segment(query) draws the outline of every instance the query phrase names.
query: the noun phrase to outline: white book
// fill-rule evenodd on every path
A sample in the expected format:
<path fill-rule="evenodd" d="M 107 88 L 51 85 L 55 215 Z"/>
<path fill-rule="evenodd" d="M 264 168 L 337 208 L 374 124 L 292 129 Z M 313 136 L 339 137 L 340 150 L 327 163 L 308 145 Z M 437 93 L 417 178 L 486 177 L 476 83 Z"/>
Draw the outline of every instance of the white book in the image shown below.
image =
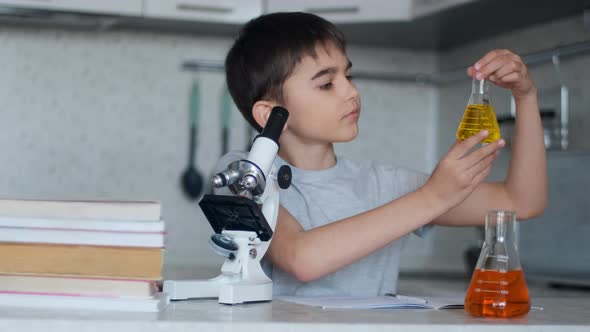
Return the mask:
<path fill-rule="evenodd" d="M 9 307 L 45 309 L 92 310 L 121 311 L 134 312 L 157 312 L 163 310 L 169 303 L 169 297 L 164 293 L 159 293 L 155 296 L 147 298 L 119 297 L 99 297 L 77 296 L 39 295 L 0 293 L 0 307 Z"/>
<path fill-rule="evenodd" d="M 0 199 L 0 215 L 7 217 L 38 218 L 67 219 L 86 219 L 109 220 L 138 220 L 152 221 L 161 219 L 161 205 L 159 202 L 143 201 L 100 201 L 78 200 L 46 200 L 24 199 Z"/>
<path fill-rule="evenodd" d="M 353 296 L 321 297 L 285 296 L 276 297 L 275 299 L 291 302 L 304 305 L 319 307 L 323 309 L 463 309 L 463 298 L 459 297 L 447 298 L 432 298 L 426 299 L 400 295 L 386 295 L 384 296 L 367 297 Z"/>
<path fill-rule="evenodd" d="M 132 231 L 163 232 L 165 229 L 165 224 L 163 220 L 109 220 L 87 219 L 69 219 L 39 218 L 9 217 L 0 215 L 0 227 L 44 228 L 82 230 L 96 230 L 119 231 Z"/>
<path fill-rule="evenodd" d="M 82 296 L 109 297 L 153 297 L 157 292 L 158 287 L 156 281 L 152 280 L 104 278 L 78 277 L 59 276 L 27 275 L 0 274 L 0 293 L 28 294 L 41 295 L 59 295 Z"/>
<path fill-rule="evenodd" d="M 0 242 L 33 243 L 58 244 L 81 245 L 108 246 L 145 247 L 152 247 L 163 248 L 165 245 L 165 232 L 133 232 L 111 231 L 94 231 L 78 230 L 56 229 L 44 229 L 9 227 L 0 227 Z"/>

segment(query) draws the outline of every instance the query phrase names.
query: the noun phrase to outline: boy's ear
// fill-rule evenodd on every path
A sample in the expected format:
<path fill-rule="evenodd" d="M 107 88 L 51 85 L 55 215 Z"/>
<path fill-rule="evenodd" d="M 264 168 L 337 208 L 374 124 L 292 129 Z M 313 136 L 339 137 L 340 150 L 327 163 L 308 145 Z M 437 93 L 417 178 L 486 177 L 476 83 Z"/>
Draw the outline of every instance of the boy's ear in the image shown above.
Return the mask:
<path fill-rule="evenodd" d="M 261 100 L 255 103 L 252 109 L 252 114 L 255 121 L 263 128 L 264 128 L 269 117 L 272 109 L 276 104 L 269 101 Z"/>

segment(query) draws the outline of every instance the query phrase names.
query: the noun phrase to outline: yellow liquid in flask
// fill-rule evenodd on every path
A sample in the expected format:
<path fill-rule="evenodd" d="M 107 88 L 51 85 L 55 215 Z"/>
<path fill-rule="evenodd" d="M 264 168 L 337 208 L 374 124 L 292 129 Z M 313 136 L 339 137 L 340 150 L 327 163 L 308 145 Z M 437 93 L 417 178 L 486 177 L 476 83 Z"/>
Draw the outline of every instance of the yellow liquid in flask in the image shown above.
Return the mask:
<path fill-rule="evenodd" d="M 459 125 L 456 135 L 457 139 L 464 140 L 476 134 L 482 130 L 488 130 L 489 134 L 483 141 L 483 143 L 491 143 L 501 138 L 500 130 L 493 107 L 494 106 L 481 104 L 472 104 L 467 106 L 460 124 Z"/>

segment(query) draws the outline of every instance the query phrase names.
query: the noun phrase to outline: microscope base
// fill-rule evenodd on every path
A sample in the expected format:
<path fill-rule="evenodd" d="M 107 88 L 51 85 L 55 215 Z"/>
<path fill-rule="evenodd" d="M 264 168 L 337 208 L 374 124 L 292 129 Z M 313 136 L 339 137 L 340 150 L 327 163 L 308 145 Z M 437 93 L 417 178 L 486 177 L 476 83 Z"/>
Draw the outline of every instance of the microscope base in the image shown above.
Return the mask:
<path fill-rule="evenodd" d="M 272 282 L 254 284 L 241 281 L 231 281 L 226 277 L 221 275 L 215 278 L 207 280 L 164 280 L 163 292 L 168 294 L 171 300 L 179 300 L 201 298 L 219 298 L 219 303 L 226 304 L 237 304 L 249 302 L 272 301 Z"/>

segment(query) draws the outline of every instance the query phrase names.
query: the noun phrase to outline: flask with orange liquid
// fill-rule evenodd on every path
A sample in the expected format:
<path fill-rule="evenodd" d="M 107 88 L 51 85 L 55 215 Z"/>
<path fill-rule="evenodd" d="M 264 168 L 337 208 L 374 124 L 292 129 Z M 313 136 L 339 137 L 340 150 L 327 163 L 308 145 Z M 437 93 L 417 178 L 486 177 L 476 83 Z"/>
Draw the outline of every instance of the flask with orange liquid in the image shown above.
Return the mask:
<path fill-rule="evenodd" d="M 500 131 L 493 106 L 491 105 L 488 93 L 489 87 L 489 83 L 486 79 L 476 80 L 474 77 L 472 85 L 472 91 L 468 103 L 461 121 L 457 130 L 456 137 L 460 140 L 464 140 L 476 134 L 483 129 L 488 130 L 489 134 L 483 141 L 483 143 L 491 143 L 501 138 Z"/>
<path fill-rule="evenodd" d="M 530 303 L 529 292 L 519 260 L 515 239 L 515 213 L 510 211 L 487 211 L 485 225 L 485 240 L 467 292 L 464 304 L 465 310 L 472 315 L 476 316 L 505 318 L 525 315 L 530 309 Z"/>

